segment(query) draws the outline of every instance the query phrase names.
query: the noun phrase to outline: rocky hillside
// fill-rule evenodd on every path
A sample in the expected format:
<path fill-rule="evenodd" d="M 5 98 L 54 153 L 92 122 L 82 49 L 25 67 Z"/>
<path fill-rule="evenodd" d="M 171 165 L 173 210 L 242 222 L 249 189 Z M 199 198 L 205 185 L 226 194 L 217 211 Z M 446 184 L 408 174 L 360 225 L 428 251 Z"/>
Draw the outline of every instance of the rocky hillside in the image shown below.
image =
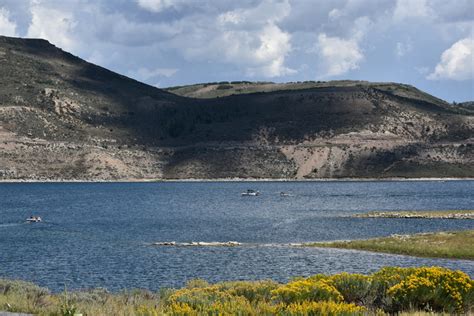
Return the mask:
<path fill-rule="evenodd" d="M 166 91 L 141 83 L 86 62 L 42 40 L 0 37 L 0 179 L 71 180 L 110 180 L 200 178 L 282 178 L 397 177 L 474 177 L 474 152 L 473 148 L 474 108 L 446 103 L 409 85 L 352 81 L 285 83 L 222 82 L 171 88 Z"/>

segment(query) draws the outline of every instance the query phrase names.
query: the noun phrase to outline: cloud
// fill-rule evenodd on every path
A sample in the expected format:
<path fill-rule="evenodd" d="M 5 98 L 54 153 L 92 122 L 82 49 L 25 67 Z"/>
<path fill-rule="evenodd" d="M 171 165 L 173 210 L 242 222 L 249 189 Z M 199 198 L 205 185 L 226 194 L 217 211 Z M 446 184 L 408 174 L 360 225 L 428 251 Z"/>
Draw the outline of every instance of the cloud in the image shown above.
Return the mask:
<path fill-rule="evenodd" d="M 324 76 L 337 76 L 346 73 L 351 70 L 358 69 L 359 67 L 359 63 L 365 58 L 356 40 L 353 39 L 345 40 L 338 37 L 329 37 L 323 33 L 319 34 L 317 44 L 319 56 L 321 57 L 324 63 L 325 72 Z"/>
<path fill-rule="evenodd" d="M 65 12 L 58 9 L 54 9 L 43 5 L 39 3 L 33 3 L 30 9 L 32 17 L 27 33 L 27 37 L 46 39 L 63 49 L 70 51 L 75 51 L 80 44 L 73 38 L 74 30 L 77 24 L 71 12 Z"/>
<path fill-rule="evenodd" d="M 393 16 L 395 21 L 399 21 L 403 20 L 407 18 L 413 18 L 428 17 L 433 15 L 434 13 L 426 0 L 397 0 L 397 1 Z"/>
<path fill-rule="evenodd" d="M 0 8 L 0 35 L 9 36 L 18 36 L 16 30 L 16 24 L 10 20 L 10 15 L 9 11 L 4 8 Z"/>
<path fill-rule="evenodd" d="M 419 67 L 415 67 L 415 71 L 421 75 L 425 76 L 430 72 L 430 68 L 425 66 L 417 66 Z"/>
<path fill-rule="evenodd" d="M 170 8 L 173 7 L 179 7 L 179 5 L 186 2 L 186 0 L 137 0 L 138 5 L 142 8 L 149 11 L 157 13 Z"/>
<path fill-rule="evenodd" d="M 262 74 L 266 77 L 278 77 L 284 75 L 292 74 L 296 72 L 295 70 L 285 67 L 284 63 L 286 54 L 291 50 L 290 39 L 290 35 L 282 31 L 280 28 L 273 24 L 269 24 L 263 28 L 258 37 L 259 41 L 259 46 L 251 54 L 250 58 L 254 60 L 259 65 L 256 67 L 249 67 L 246 72 L 251 76 Z"/>
<path fill-rule="evenodd" d="M 0 0 L 0 34 L 28 37 L 42 37 L 84 59 L 151 84 L 158 83 L 165 86 L 207 81 L 275 78 L 279 81 L 309 80 L 324 77 L 374 80 L 405 81 L 429 87 L 438 85 L 433 80 L 473 77 L 470 64 L 459 52 L 460 47 L 449 47 L 461 39 L 471 38 L 474 19 L 473 0 L 347 0 L 317 1 L 278 0 L 90 0 Z M 473 83 L 471 79 L 437 91 L 442 98 L 446 89 L 465 91 L 468 85 Z"/>
<path fill-rule="evenodd" d="M 472 0 L 456 0 L 454 4 L 452 1 L 440 0 L 429 0 L 429 4 L 431 13 L 435 15 L 437 20 L 443 22 L 455 23 L 458 22 L 463 22 L 467 21 L 471 23 L 474 18 L 474 5 Z"/>
<path fill-rule="evenodd" d="M 105 14 L 101 12 L 95 12 L 94 15 L 95 18 L 93 22 L 94 27 L 91 31 L 95 32 L 98 38 L 111 43 L 128 46 L 144 46 L 151 45 L 161 40 L 169 38 L 178 35 L 181 31 L 180 26 L 173 22 L 168 23 L 132 21 L 123 15 L 118 13 L 113 13 Z"/>
<path fill-rule="evenodd" d="M 138 79 L 139 80 L 146 81 L 153 78 L 160 77 L 167 77 L 167 78 L 171 77 L 178 72 L 178 68 L 163 68 L 149 69 L 144 67 L 140 67 L 137 71 L 131 72 L 131 76 Z"/>
<path fill-rule="evenodd" d="M 396 44 L 395 53 L 398 58 L 405 56 L 408 53 L 412 51 L 412 46 L 411 41 L 406 41 L 408 42 L 397 42 Z"/>
<path fill-rule="evenodd" d="M 464 80 L 473 79 L 474 75 L 474 37 L 469 37 L 458 41 L 442 53 L 440 62 L 436 66 L 434 72 L 428 75 L 426 79 L 433 80 L 447 79 L 456 80 Z"/>
<path fill-rule="evenodd" d="M 322 69 L 324 73 L 321 77 L 329 77 L 341 75 L 353 70 L 358 69 L 360 62 L 364 60 L 364 56 L 363 51 L 360 46 L 360 43 L 364 38 L 374 23 L 366 16 L 362 16 L 353 21 L 350 34 L 347 38 L 336 36 L 330 36 L 325 33 L 319 33 L 317 39 L 316 48 L 311 49 L 310 52 L 316 52 L 322 63 Z"/>
<path fill-rule="evenodd" d="M 285 58 L 291 51 L 291 34 L 282 30 L 277 23 L 290 13 L 291 7 L 287 1 L 273 1 L 267 0 L 254 7 L 248 8 L 231 10 L 221 13 L 214 17 L 200 15 L 178 23 L 183 31 L 173 38 L 171 46 L 189 61 L 203 61 L 229 64 L 242 68 L 245 74 L 252 77 L 261 76 L 271 78 L 295 73 L 296 71 L 285 66 Z"/>

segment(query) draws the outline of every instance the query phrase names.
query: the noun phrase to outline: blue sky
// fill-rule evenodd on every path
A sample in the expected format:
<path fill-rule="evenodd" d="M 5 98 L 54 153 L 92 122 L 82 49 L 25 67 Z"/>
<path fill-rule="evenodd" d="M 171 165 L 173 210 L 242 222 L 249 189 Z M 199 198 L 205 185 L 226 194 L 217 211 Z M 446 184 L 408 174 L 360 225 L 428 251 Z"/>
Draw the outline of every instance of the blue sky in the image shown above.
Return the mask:
<path fill-rule="evenodd" d="M 474 100 L 474 0 L 220 0 L 0 0 L 0 35 L 45 38 L 57 46 L 89 61 L 144 82 L 159 87 L 214 81 L 240 80 L 284 82 L 289 81 L 349 79 L 408 83 L 448 101 Z"/>

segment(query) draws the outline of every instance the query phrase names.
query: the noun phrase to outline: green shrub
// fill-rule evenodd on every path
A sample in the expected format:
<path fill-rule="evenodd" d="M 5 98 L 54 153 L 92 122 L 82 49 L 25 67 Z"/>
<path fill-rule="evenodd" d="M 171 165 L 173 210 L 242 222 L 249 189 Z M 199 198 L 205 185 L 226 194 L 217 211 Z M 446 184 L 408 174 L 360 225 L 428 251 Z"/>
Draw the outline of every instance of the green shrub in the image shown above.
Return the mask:
<path fill-rule="evenodd" d="M 354 303 L 362 305 L 366 305 L 370 299 L 369 294 L 371 285 L 371 281 L 370 277 L 364 275 L 358 274 L 341 273 L 334 275 L 330 277 L 331 283 L 343 297 L 346 303 Z"/>
<path fill-rule="evenodd" d="M 189 289 L 196 288 L 200 288 L 209 287 L 210 285 L 207 281 L 200 279 L 193 279 L 187 282 L 185 287 Z"/>
<path fill-rule="evenodd" d="M 406 276 L 414 271 L 415 268 L 386 267 L 385 267 L 371 275 L 371 286 L 370 284 L 368 303 L 370 307 L 375 308 L 380 308 L 388 312 L 397 312 L 396 306 L 394 304 L 392 297 L 387 295 L 388 289 L 402 281 Z"/>
<path fill-rule="evenodd" d="M 0 294 L 6 295 L 14 293 L 15 294 L 23 295 L 28 298 L 32 298 L 44 296 L 50 293 L 48 289 L 40 287 L 32 283 L 23 281 L 19 281 L 15 280 L 15 281 L 10 280 L 0 279 Z"/>

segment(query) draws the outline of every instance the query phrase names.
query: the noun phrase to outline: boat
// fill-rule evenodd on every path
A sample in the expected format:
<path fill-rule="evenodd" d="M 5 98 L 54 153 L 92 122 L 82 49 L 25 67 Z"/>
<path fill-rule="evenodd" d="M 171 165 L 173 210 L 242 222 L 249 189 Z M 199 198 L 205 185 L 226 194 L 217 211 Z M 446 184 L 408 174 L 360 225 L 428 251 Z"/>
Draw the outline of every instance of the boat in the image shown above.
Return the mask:
<path fill-rule="evenodd" d="M 255 190 L 248 189 L 246 192 L 242 192 L 241 195 L 242 196 L 256 196 L 260 195 L 260 192 Z"/>
<path fill-rule="evenodd" d="M 42 222 L 42 218 L 38 216 L 31 216 L 25 220 L 30 223 L 35 223 Z"/>
<path fill-rule="evenodd" d="M 280 196 L 283 197 L 287 197 L 291 196 L 291 194 L 287 192 L 280 192 Z"/>

